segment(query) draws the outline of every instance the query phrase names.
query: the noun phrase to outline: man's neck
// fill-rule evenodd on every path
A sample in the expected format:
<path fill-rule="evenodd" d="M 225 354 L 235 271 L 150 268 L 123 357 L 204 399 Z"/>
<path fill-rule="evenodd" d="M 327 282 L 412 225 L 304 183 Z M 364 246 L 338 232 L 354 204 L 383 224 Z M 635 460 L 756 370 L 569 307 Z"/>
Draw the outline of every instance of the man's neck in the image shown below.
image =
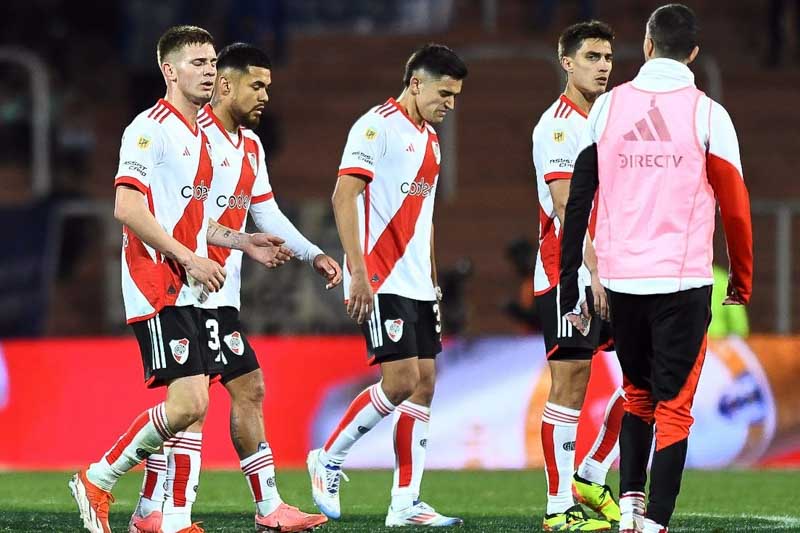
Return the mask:
<path fill-rule="evenodd" d="M 572 83 L 568 83 L 564 93 L 564 95 L 586 114 L 588 114 L 593 104 L 597 97 L 597 95 L 593 93 L 583 93 L 576 87 Z"/>
<path fill-rule="evenodd" d="M 198 111 L 200 106 L 187 99 L 181 92 L 176 90 L 172 91 L 168 88 L 167 93 L 164 99 L 174 107 L 192 127 L 196 127 L 196 120 Z"/>
<path fill-rule="evenodd" d="M 422 127 L 424 120 L 420 114 L 413 96 L 406 88 L 397 99 L 396 101 L 401 108 L 404 109 L 407 115 L 418 127 Z"/>
<path fill-rule="evenodd" d="M 235 120 L 229 106 L 225 106 L 221 102 L 212 100 L 211 107 L 214 114 L 227 132 L 232 133 L 232 134 L 237 132 L 240 125 Z"/>

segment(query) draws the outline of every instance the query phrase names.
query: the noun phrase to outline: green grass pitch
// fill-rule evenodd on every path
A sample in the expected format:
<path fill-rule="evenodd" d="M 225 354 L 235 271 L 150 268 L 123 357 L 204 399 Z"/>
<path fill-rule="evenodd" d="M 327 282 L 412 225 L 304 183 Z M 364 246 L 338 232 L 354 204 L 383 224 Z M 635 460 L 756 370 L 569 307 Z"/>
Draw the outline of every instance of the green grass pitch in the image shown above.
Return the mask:
<path fill-rule="evenodd" d="M 672 533 L 687 532 L 800 531 L 800 471 L 690 471 L 685 474 L 677 511 L 670 528 Z M 426 473 L 423 485 L 423 497 L 442 513 L 464 517 L 465 525 L 458 530 L 492 532 L 539 531 L 544 505 L 544 475 L 538 471 L 470 471 L 456 472 L 432 471 Z M 33 473 L 0 473 L 0 532 L 82 532 L 79 516 L 67 487 L 70 472 Z M 206 532 L 253 531 L 251 497 L 240 472 L 203 472 L 201 479 L 198 501 L 194 508 L 194 519 L 202 522 Z M 350 483 L 343 483 L 342 496 L 343 518 L 326 525 L 319 532 L 381 532 L 389 498 L 391 471 L 349 471 Z M 126 532 L 130 513 L 136 501 L 142 473 L 134 472 L 122 479 L 115 490 L 116 501 L 111 510 L 112 531 Z M 278 472 L 278 482 L 284 500 L 307 511 L 313 510 L 306 471 L 283 470 Z M 616 488 L 616 476 L 609 482 Z"/>

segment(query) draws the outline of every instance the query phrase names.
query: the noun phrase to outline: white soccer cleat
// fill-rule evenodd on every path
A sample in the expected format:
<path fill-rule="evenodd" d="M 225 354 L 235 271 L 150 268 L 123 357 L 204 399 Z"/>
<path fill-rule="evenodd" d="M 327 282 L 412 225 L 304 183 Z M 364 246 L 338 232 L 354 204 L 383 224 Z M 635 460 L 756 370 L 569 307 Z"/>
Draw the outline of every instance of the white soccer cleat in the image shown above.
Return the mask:
<path fill-rule="evenodd" d="M 307 464 L 312 486 L 312 497 L 314 502 L 318 509 L 330 519 L 339 519 L 341 515 L 339 496 L 340 478 L 344 478 L 346 482 L 350 480 L 342 471 L 340 467 L 323 464 L 320 459 L 321 449 L 316 449 L 309 452 L 307 459 Z"/>
<path fill-rule="evenodd" d="M 417 501 L 415 504 L 405 509 L 394 510 L 390 505 L 385 522 L 385 527 L 414 526 L 442 527 L 455 526 L 463 525 L 463 520 L 460 518 L 444 516 L 436 511 L 429 505 L 421 501 Z"/>

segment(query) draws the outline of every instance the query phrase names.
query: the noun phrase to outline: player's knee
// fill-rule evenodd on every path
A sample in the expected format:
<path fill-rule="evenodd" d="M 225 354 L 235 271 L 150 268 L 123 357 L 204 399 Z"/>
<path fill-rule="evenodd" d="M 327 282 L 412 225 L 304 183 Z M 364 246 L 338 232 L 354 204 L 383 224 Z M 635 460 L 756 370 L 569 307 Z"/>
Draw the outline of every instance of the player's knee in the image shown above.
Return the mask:
<path fill-rule="evenodd" d="M 431 376 L 425 375 L 421 376 L 413 395 L 413 399 L 418 403 L 428 406 L 432 403 L 435 390 L 435 377 L 431 375 Z"/>
<path fill-rule="evenodd" d="M 175 410 L 181 422 L 179 425 L 187 427 L 197 422 L 204 421 L 206 415 L 208 404 L 208 396 L 207 391 L 196 391 L 195 393 L 186 395 L 182 397 Z"/>
<path fill-rule="evenodd" d="M 241 387 L 236 393 L 231 395 L 234 403 L 240 406 L 254 407 L 260 409 L 263 403 L 265 395 L 265 385 L 263 379 L 254 379 L 249 380 L 246 387 Z"/>
<path fill-rule="evenodd" d="M 383 389 L 387 397 L 394 405 L 398 405 L 409 398 L 415 391 L 419 382 L 419 374 L 409 373 L 402 376 L 399 376 L 389 382 L 384 381 L 383 385 Z"/>

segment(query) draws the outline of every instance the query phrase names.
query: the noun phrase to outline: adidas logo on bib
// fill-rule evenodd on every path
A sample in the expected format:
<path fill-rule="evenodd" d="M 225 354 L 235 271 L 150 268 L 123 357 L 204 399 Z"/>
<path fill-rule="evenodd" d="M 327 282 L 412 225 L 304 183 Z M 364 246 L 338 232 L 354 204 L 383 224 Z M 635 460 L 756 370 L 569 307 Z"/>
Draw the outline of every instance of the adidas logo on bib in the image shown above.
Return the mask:
<path fill-rule="evenodd" d="M 403 325 L 404 323 L 402 319 L 398 318 L 399 319 L 386 320 L 384 325 L 388 336 L 392 342 L 398 342 L 402 338 L 403 332 Z"/>

